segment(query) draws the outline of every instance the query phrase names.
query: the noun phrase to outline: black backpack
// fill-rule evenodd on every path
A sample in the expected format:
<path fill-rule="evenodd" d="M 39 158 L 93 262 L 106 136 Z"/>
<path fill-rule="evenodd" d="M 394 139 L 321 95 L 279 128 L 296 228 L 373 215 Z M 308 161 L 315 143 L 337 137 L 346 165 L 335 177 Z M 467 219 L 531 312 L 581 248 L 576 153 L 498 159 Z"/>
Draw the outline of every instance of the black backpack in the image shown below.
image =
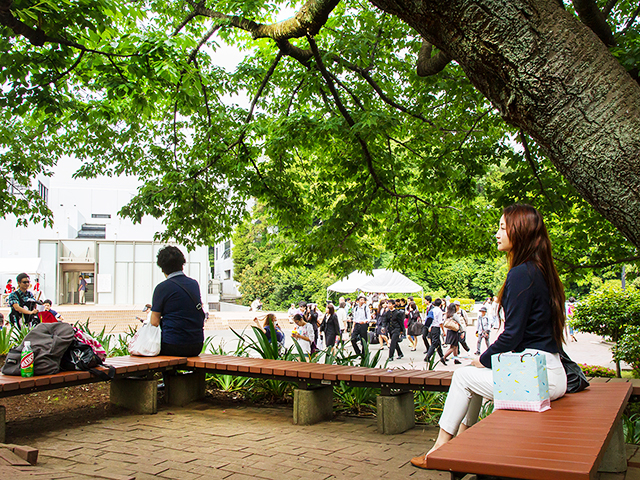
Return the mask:
<path fill-rule="evenodd" d="M 99 377 L 104 380 L 108 380 L 114 378 L 115 372 L 115 368 L 104 364 L 100 358 L 94 351 L 91 346 L 74 339 L 73 341 L 62 357 L 61 366 L 61 370 L 77 371 L 88 371 L 94 375 Z M 109 372 L 107 373 L 95 368 L 102 365 L 109 367 Z"/>

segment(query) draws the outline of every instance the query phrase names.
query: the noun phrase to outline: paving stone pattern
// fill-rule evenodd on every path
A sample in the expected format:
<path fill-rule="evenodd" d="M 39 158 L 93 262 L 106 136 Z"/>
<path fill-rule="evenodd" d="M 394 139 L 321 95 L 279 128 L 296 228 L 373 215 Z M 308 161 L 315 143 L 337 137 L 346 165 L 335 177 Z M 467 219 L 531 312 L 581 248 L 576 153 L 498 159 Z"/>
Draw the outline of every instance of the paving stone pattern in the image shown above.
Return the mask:
<path fill-rule="evenodd" d="M 10 439 L 13 443 L 32 446 L 40 450 L 38 467 L 0 471 L 0 478 L 19 480 L 23 478 L 72 479 L 102 478 L 116 480 L 131 478 L 138 480 L 161 479 L 181 480 L 220 479 L 238 480 L 251 478 L 281 480 L 365 479 L 384 478 L 389 480 L 405 478 L 436 479 L 449 478 L 445 473 L 416 470 L 408 462 L 411 457 L 424 451 L 437 433 L 434 427 L 419 427 L 400 435 L 383 436 L 377 433 L 375 418 L 339 417 L 333 421 L 305 427 L 292 425 L 291 407 L 255 408 L 251 407 L 225 408 L 203 403 L 193 403 L 189 407 L 176 409 L 162 408 L 156 416 L 130 415 L 111 418 L 90 425 Z"/>

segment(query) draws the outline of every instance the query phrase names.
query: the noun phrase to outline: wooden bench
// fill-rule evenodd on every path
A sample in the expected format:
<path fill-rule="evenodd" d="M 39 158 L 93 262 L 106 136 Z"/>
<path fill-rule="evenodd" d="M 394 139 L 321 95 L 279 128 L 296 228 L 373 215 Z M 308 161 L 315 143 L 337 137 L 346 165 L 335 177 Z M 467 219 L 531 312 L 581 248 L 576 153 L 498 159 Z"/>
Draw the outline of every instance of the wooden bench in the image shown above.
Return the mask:
<path fill-rule="evenodd" d="M 621 417 L 633 389 L 629 382 L 595 382 L 586 390 L 563 397 L 551 403 L 551 410 L 541 413 L 500 410 L 496 411 L 428 456 L 427 466 L 432 469 L 452 472 L 451 478 L 460 478 L 467 473 L 533 480 L 595 480 L 598 471 L 617 472 L 626 471 L 626 459 Z"/>
<path fill-rule="evenodd" d="M 293 420 L 295 424 L 308 425 L 333 418 L 333 387 L 340 382 L 356 387 L 366 387 L 381 388 L 381 393 L 377 399 L 377 416 L 378 432 L 385 434 L 396 434 L 401 433 L 415 426 L 415 408 L 413 391 L 419 390 L 448 392 L 452 373 L 439 371 L 369 368 L 255 358 L 211 355 L 187 358 L 187 366 L 195 370 L 209 373 L 281 380 L 296 383 L 298 387 L 294 392 Z"/>
<path fill-rule="evenodd" d="M 600 464 L 615 469 L 626 468 L 621 422 L 622 412 L 631 395 L 640 395 L 640 382 L 617 379 L 592 379 L 592 387 L 578 394 L 568 395 L 553 403 L 550 411 L 540 414 L 528 412 L 496 411 L 429 457 L 429 466 L 435 469 L 451 471 L 454 479 L 461 473 L 472 473 L 538 480 L 565 479 L 592 479 Z M 368 368 L 217 355 L 203 355 L 196 357 L 113 357 L 106 361 L 116 369 L 116 377 L 111 383 L 111 402 L 144 413 L 155 413 L 157 409 L 157 389 L 151 375 L 158 371 L 184 370 L 188 373 L 165 376 L 165 397 L 170 405 L 181 406 L 205 396 L 205 373 L 209 373 L 280 380 L 295 383 L 293 421 L 297 424 L 311 424 L 333 418 L 333 387 L 340 382 L 356 387 L 381 388 L 381 393 L 377 399 L 377 420 L 379 432 L 385 434 L 401 433 L 415 426 L 414 391 L 448 391 L 453 373 L 439 371 Z M 28 378 L 0 376 L 0 398 L 75 385 L 103 381 L 87 372 L 62 372 L 55 375 Z M 4 440 L 4 409 L 0 409 L 0 442 Z"/>
<path fill-rule="evenodd" d="M 123 356 L 110 358 L 105 362 L 115 368 L 115 378 L 111 381 L 110 392 L 110 399 L 111 403 L 142 413 L 157 413 L 157 390 L 156 383 L 152 379 L 153 374 L 175 369 L 180 366 L 185 366 L 187 361 L 186 357 L 141 357 Z M 63 371 L 57 374 L 37 376 L 26 378 L 16 376 L 0 375 L 0 398 L 8 397 L 91 383 L 105 381 L 87 371 Z M 4 406 L 0 406 L 0 444 L 5 442 L 6 414 Z M 100 367 L 98 369 L 108 373 L 108 368 Z"/>

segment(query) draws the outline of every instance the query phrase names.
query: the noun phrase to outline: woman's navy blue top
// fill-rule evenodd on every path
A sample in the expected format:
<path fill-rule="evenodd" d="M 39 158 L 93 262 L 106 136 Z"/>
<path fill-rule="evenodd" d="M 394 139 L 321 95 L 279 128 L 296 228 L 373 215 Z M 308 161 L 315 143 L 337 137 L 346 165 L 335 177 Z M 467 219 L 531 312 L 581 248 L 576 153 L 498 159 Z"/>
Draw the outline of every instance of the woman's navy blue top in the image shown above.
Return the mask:
<path fill-rule="evenodd" d="M 511 352 L 520 352 L 528 348 L 540 350 L 550 353 L 559 353 L 559 348 L 553 336 L 553 326 L 551 304 L 548 286 L 540 269 L 532 262 L 526 262 L 511 269 L 508 273 L 503 293 L 501 305 L 504 309 L 505 319 L 505 327 L 503 332 L 496 340 L 479 358 L 480 362 L 487 368 L 491 368 L 491 356 L 498 353 Z"/>
<path fill-rule="evenodd" d="M 166 280 L 157 285 L 154 291 L 151 311 L 161 313 L 161 320 L 160 324 L 162 331 L 162 343 L 174 345 L 192 345 L 204 342 L 204 335 L 203 331 L 204 319 L 191 297 L 200 300 L 200 289 L 197 281 L 181 273 L 177 275 L 171 274 Z M 181 286 L 185 288 L 191 295 L 185 292 Z"/>

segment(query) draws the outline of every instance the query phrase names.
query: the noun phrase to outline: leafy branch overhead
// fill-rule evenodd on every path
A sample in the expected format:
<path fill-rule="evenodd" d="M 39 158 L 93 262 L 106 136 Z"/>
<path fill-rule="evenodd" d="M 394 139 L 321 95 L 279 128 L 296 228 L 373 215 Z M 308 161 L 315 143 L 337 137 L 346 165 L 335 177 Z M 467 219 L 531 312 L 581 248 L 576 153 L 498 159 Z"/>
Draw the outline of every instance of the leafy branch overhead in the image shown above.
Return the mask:
<path fill-rule="evenodd" d="M 343 271 L 368 266 L 381 251 L 394 252 L 393 263 L 420 267 L 425 258 L 491 252 L 493 227 L 501 206 L 514 201 L 529 201 L 546 212 L 561 257 L 572 269 L 637 257 L 640 243 L 640 200 L 627 193 L 640 191 L 637 162 L 640 94 L 636 81 L 640 54 L 635 2 L 579 0 L 561 6 L 557 0 L 397 1 L 307 0 L 283 20 L 287 4 L 259 2 L 128 2 L 121 0 L 96 2 L 0 1 L 0 80 L 5 87 L 0 95 L 3 119 L 0 128 L 1 177 L 26 192 L 19 203 L 5 187 L 1 204 L 24 221 L 51 219 L 47 207 L 33 193 L 29 178 L 50 170 L 59 156 L 71 153 L 79 162 L 78 176 L 137 175 L 145 182 L 121 213 L 139 221 L 145 214 L 164 218 L 167 229 L 158 236 L 190 244 L 207 244 L 229 235 L 247 213 L 247 198 L 258 197 L 289 242 L 283 264 L 326 262 Z M 238 52 L 237 67 L 226 69 L 220 66 L 226 46 Z M 619 177 L 615 184 L 606 178 L 614 171 Z"/>

